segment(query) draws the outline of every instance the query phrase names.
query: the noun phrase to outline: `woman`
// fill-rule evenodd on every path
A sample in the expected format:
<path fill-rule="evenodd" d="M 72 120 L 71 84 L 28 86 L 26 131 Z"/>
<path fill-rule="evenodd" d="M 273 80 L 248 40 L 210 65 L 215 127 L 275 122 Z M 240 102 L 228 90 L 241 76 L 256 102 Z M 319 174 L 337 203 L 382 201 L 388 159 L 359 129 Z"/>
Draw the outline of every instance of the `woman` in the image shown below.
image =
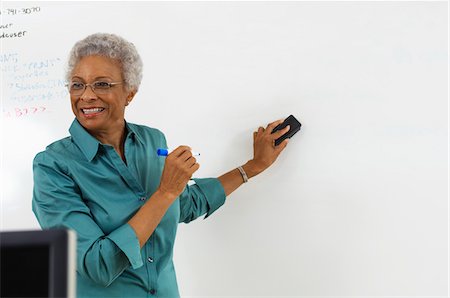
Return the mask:
<path fill-rule="evenodd" d="M 274 140 L 287 132 L 289 128 L 271 134 L 272 129 L 283 120 L 274 122 L 254 133 L 254 157 L 244 165 L 217 178 L 195 179 L 195 184 L 188 187 L 187 183 L 199 166 L 188 146 L 180 146 L 165 158 L 156 156 L 156 148 L 167 148 L 165 137 L 159 130 L 126 122 L 124 118 L 125 109 L 132 101 L 139 88 L 142 76 L 142 62 L 133 44 L 113 34 L 93 34 L 75 44 L 69 58 L 67 77 L 72 108 L 75 118 L 69 130 L 71 136 L 53 143 L 35 157 L 33 165 L 34 175 L 33 210 L 42 228 L 69 228 L 77 231 L 77 291 L 79 297 L 146 297 L 150 294 L 156 297 L 179 297 L 172 257 L 174 241 L 178 223 L 191 221 L 204 214 L 208 217 L 224 203 L 226 197 L 248 179 L 262 172 L 272 164 L 287 145 L 287 140 L 278 146 L 274 146 Z"/>

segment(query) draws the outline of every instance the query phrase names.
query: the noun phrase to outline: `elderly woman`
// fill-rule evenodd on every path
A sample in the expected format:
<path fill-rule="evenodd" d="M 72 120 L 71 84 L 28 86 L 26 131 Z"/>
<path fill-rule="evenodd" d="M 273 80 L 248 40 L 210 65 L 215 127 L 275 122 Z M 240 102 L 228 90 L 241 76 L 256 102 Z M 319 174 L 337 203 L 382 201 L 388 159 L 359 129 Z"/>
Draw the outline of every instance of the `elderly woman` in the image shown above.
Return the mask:
<path fill-rule="evenodd" d="M 157 157 L 156 152 L 158 148 L 167 148 L 165 135 L 157 129 L 126 122 L 124 118 L 125 109 L 131 103 L 139 88 L 142 76 L 142 62 L 133 44 L 114 34 L 93 34 L 75 44 L 69 56 L 67 76 L 71 105 L 75 118 L 69 130 L 70 136 L 53 143 L 35 157 L 33 165 L 34 175 L 33 210 L 42 228 L 70 228 L 77 232 L 77 292 L 79 297 L 179 297 L 175 271 L 172 258 L 174 242 L 178 223 L 187 223 L 203 215 L 209 216 L 223 204 L 227 196 L 249 179 L 265 170 L 272 164 L 287 145 L 287 140 L 278 146 L 274 146 L 274 140 L 286 133 L 289 127 L 271 134 L 273 128 L 283 120 L 276 121 L 254 133 L 254 156 L 245 164 L 217 178 L 195 179 L 195 185 L 186 185 L 199 166 L 188 146 L 179 146 L 165 158 Z"/>

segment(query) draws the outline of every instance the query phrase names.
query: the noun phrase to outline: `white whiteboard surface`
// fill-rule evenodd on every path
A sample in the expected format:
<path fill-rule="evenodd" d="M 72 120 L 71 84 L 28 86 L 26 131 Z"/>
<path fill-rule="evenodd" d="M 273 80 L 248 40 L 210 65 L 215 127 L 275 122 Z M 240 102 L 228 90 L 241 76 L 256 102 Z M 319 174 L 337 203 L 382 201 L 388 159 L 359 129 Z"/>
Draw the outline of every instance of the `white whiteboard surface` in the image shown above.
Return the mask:
<path fill-rule="evenodd" d="M 31 209 L 33 156 L 50 143 L 65 136 L 73 117 L 63 79 L 66 59 L 72 44 L 93 32 L 107 32 L 119 34 L 136 45 L 145 64 L 142 87 L 127 111 L 126 120 L 162 129 L 171 147 L 186 144 L 202 153 L 197 177 L 216 177 L 252 158 L 252 133 L 259 126 L 293 113 L 303 124 L 301 132 L 295 136 L 274 166 L 233 193 L 221 209 L 205 221 L 200 219 L 188 225 L 180 225 L 175 250 L 175 263 L 182 297 L 383 296 L 448 296 L 448 2 L 156 2 L 86 2 L 82 3 L 42 2 L 3 2 L 1 10 L 2 129 L 1 230 L 14 230 L 39 228 Z"/>

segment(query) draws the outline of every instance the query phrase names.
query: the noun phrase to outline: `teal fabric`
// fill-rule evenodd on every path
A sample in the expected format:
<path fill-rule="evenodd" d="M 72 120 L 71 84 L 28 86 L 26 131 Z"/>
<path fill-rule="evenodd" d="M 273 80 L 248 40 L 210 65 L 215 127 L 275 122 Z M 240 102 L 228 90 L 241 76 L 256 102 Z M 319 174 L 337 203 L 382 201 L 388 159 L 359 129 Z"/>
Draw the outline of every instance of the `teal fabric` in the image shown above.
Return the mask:
<path fill-rule="evenodd" d="M 174 244 L 178 223 L 187 223 L 202 215 L 209 216 L 225 202 L 225 191 L 217 178 L 195 179 L 195 184 L 186 187 L 183 192 L 170 207 L 154 232 L 141 250 L 136 233 L 127 222 L 152 195 L 159 185 L 165 159 L 156 155 L 157 148 L 168 148 L 163 133 L 156 129 L 126 122 L 127 133 L 125 141 L 125 164 L 112 146 L 101 144 L 82 127 L 75 118 L 69 130 L 71 136 L 55 142 L 48 146 L 45 151 L 37 154 L 33 162 L 34 184 L 32 208 L 42 228 L 68 228 L 77 231 L 77 297 L 179 297 L 175 271 L 172 258 Z"/>

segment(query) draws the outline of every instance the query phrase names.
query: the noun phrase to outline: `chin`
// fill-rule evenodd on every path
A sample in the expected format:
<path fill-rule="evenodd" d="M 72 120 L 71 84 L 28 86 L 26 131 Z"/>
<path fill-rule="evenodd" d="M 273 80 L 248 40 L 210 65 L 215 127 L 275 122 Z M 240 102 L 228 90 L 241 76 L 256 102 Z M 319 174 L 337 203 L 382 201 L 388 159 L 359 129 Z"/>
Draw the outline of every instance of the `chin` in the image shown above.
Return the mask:
<path fill-rule="evenodd" d="M 85 117 L 81 116 L 82 117 L 77 117 L 77 119 L 79 122 L 85 129 L 90 130 L 95 130 L 99 129 L 102 125 L 101 121 L 98 121 L 98 119 L 86 119 Z"/>

